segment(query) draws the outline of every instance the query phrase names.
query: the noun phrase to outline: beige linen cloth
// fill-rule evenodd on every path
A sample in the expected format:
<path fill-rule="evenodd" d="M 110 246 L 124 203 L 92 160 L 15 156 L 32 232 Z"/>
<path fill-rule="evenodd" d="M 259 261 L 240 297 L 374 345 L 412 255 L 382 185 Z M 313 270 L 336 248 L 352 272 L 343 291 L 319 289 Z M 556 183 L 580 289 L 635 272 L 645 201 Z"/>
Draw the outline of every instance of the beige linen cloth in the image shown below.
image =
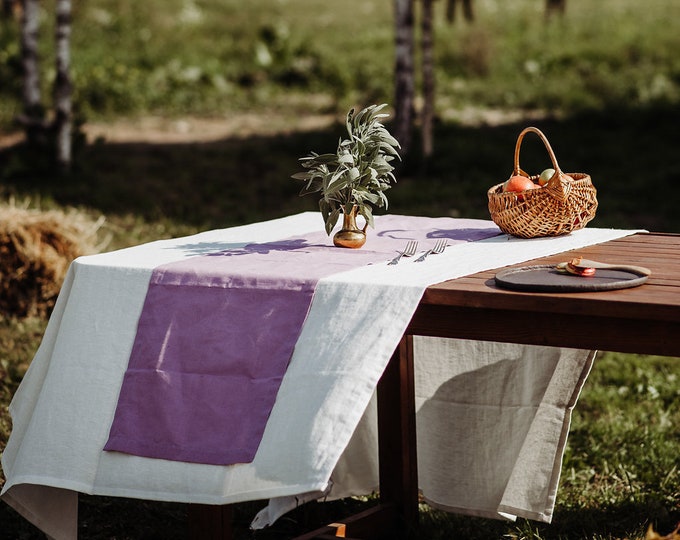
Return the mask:
<path fill-rule="evenodd" d="M 571 412 L 592 365 L 595 352 L 564 349 L 481 342 L 419 338 L 416 343 L 418 363 L 416 369 L 417 393 L 416 397 L 418 437 L 422 442 L 418 448 L 419 481 L 425 498 L 431 505 L 445 510 L 484 517 L 517 516 L 551 522 L 564 449 L 570 424 Z"/>

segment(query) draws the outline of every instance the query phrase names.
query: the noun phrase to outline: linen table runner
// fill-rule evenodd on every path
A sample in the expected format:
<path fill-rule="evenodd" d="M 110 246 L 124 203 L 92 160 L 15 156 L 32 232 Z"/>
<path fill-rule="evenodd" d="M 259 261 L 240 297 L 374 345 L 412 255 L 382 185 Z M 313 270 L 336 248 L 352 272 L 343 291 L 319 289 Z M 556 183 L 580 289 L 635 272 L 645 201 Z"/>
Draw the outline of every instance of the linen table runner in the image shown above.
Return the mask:
<path fill-rule="evenodd" d="M 365 246 L 358 250 L 335 248 L 328 236 L 322 232 L 203 255 L 160 266 L 153 271 L 105 450 L 163 459 L 220 465 L 251 462 L 256 453 L 279 387 L 308 312 L 315 286 L 319 279 L 368 264 L 385 263 L 411 239 L 419 241 L 422 251 L 432 246 L 438 238 L 447 238 L 449 245 L 488 238 L 499 234 L 498 228 L 490 221 L 446 218 L 425 218 L 390 215 L 377 220 Z M 185 246 L 189 251 L 200 246 Z M 404 259 L 401 264 L 414 264 Z"/>

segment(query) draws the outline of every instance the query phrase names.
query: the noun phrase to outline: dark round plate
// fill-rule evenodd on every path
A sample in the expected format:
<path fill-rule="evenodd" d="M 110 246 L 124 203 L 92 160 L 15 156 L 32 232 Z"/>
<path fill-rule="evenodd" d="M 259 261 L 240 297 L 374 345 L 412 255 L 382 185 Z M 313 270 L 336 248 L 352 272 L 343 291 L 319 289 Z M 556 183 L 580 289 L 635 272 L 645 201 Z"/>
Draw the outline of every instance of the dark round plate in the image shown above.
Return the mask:
<path fill-rule="evenodd" d="M 538 265 L 502 270 L 495 275 L 495 281 L 498 286 L 507 289 L 532 292 L 579 292 L 612 290 L 629 288 L 639 286 L 647 280 L 648 276 L 635 273 L 631 271 L 621 270 L 598 269 L 593 277 L 582 277 L 557 271 L 553 265 Z"/>

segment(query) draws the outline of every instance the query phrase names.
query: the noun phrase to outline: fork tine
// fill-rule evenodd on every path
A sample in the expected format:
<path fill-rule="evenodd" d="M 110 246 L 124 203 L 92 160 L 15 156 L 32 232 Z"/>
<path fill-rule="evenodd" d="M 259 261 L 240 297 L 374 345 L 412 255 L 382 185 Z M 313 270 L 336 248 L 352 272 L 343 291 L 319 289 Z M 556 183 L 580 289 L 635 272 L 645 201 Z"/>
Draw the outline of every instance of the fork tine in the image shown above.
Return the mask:
<path fill-rule="evenodd" d="M 419 257 L 414 262 L 421 262 L 425 260 L 429 254 L 440 254 L 444 252 L 448 244 L 448 239 L 438 239 L 435 243 L 433 247 L 426 251 Z"/>
<path fill-rule="evenodd" d="M 398 253 L 400 254 L 388 263 L 390 265 L 395 265 L 399 262 L 402 257 L 408 257 L 412 256 L 416 253 L 418 242 L 411 240 L 409 240 L 403 251 Z"/>

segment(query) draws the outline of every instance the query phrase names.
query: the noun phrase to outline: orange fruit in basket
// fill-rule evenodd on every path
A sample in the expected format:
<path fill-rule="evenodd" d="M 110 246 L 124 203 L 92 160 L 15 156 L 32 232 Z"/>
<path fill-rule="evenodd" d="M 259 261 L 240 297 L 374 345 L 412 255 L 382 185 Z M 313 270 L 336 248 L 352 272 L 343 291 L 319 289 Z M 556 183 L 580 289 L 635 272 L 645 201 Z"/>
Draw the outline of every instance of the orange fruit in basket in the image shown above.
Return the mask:
<path fill-rule="evenodd" d="M 509 178 L 503 185 L 503 192 L 519 192 L 537 188 L 538 186 L 530 178 L 520 175 L 514 175 Z"/>

